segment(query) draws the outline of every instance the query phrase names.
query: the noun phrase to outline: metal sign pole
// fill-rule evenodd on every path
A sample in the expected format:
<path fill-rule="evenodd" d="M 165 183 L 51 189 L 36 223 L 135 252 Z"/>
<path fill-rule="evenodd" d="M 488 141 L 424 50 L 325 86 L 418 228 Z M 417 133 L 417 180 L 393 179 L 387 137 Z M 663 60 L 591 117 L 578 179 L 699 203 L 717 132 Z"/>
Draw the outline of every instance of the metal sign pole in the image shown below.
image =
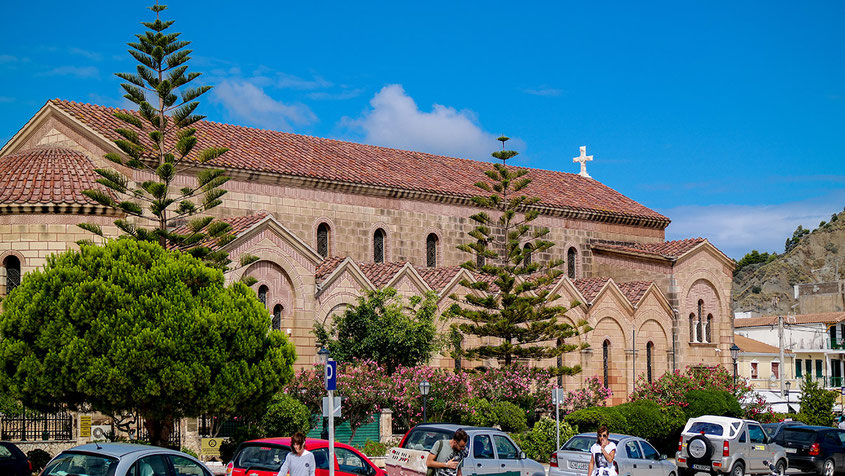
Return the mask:
<path fill-rule="evenodd" d="M 555 404 L 556 410 L 556 450 L 560 449 L 560 418 L 559 411 L 560 403 L 559 399 L 556 399 L 556 406 Z"/>
<path fill-rule="evenodd" d="M 334 424 L 334 390 L 328 390 L 329 429 L 328 433 L 329 437 L 329 476 L 335 476 L 335 472 L 334 463 L 335 459 L 334 455 L 335 451 L 334 442 L 335 433 Z"/>

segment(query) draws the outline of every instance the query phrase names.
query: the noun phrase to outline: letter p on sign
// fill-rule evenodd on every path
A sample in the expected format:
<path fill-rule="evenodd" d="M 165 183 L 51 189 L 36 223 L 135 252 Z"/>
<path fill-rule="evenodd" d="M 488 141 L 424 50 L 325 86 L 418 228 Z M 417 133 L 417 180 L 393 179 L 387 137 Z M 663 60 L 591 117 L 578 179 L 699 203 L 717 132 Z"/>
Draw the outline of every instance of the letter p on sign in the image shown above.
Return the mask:
<path fill-rule="evenodd" d="M 336 390 L 336 378 L 337 362 L 332 360 L 327 362 L 325 366 L 325 373 L 324 377 L 326 390 L 332 391 Z"/>

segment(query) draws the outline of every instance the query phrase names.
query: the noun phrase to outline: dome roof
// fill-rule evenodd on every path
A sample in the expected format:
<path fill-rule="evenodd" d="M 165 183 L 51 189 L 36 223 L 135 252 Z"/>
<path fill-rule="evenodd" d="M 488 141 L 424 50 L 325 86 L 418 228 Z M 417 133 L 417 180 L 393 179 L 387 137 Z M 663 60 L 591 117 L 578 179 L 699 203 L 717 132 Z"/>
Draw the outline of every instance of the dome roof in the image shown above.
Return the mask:
<path fill-rule="evenodd" d="M 99 176 L 92 161 L 85 155 L 75 150 L 47 145 L 21 151 L 0 158 L 0 205 L 74 204 L 81 205 L 96 205 L 98 204 L 81 193 L 86 189 L 106 189 L 95 181 Z"/>

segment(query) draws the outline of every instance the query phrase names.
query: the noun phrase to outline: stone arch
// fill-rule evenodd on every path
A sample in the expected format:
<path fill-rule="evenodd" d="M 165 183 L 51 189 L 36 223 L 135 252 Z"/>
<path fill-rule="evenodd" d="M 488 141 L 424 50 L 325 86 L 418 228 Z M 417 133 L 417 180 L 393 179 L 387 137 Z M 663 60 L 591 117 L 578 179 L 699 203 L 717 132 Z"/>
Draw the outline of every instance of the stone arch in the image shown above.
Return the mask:
<path fill-rule="evenodd" d="M 18 274 L 17 279 L 17 284 L 20 284 L 26 264 L 26 259 L 22 254 L 14 250 L 8 250 L 0 253 L 0 295 L 4 296 L 8 294 L 7 284 L 9 276 L 7 274 L 7 266 L 9 258 L 17 258 L 17 270 Z"/>
<path fill-rule="evenodd" d="M 688 329 L 684 335 L 695 336 L 695 342 L 707 343 L 705 333 L 708 315 L 712 316 L 710 323 L 711 324 L 710 333 L 713 338 L 709 343 L 718 343 L 718 338 L 721 319 L 724 315 L 722 311 L 722 300 L 715 285 L 708 279 L 698 278 L 686 290 L 684 303 L 687 315 L 692 316 L 695 329 Z M 687 326 L 691 325 L 687 320 Z"/>
<path fill-rule="evenodd" d="M 277 305 L 282 305 L 281 322 L 294 317 L 294 313 L 296 298 L 295 289 L 292 281 L 290 277 L 281 266 L 272 261 L 264 260 L 260 260 L 248 266 L 243 275 L 254 278 L 258 281 L 252 286 L 257 292 L 266 288 L 265 307 L 271 315 Z"/>
<path fill-rule="evenodd" d="M 608 315 L 598 320 L 592 332 L 591 347 L 595 349 L 590 367 L 591 373 L 586 375 L 596 375 L 602 378 L 604 370 L 603 351 L 603 344 L 609 341 L 608 370 L 609 386 L 613 393 L 614 401 L 623 401 L 628 392 L 628 383 L 629 377 L 628 360 L 626 351 L 630 345 L 623 327 L 617 318 Z"/>
<path fill-rule="evenodd" d="M 261 247 L 248 250 L 246 252 L 259 258 L 259 261 L 269 261 L 279 266 L 285 273 L 292 282 L 294 293 L 297 299 L 296 304 L 302 297 L 301 293 L 305 293 L 306 286 L 311 285 L 313 286 L 313 282 L 307 283 L 303 280 L 301 275 L 296 270 L 293 260 L 283 254 L 276 248 Z M 232 271 L 229 282 L 235 282 L 240 280 L 246 273 L 248 267 L 242 267 Z M 240 255 L 234 256 L 229 257 L 234 262 L 240 258 Z M 313 276 L 315 268 L 309 269 L 311 278 Z M 301 307 L 298 303 L 295 307 Z"/>
<path fill-rule="evenodd" d="M 384 234 L 384 240 L 383 244 L 384 248 L 383 255 L 383 262 L 390 262 L 392 258 L 392 247 L 391 245 L 393 230 L 387 223 L 381 222 L 376 222 L 370 226 L 368 237 L 369 246 L 368 244 L 369 253 L 363 261 L 366 262 L 372 262 L 374 259 L 375 248 L 374 250 L 375 239 L 374 241 L 375 232 L 379 229 L 383 230 Z"/>
<path fill-rule="evenodd" d="M 431 231 L 426 234 L 425 243 L 426 246 L 425 251 L 425 267 L 434 267 L 443 266 L 442 257 L 443 242 L 440 234 L 434 231 Z"/>
<path fill-rule="evenodd" d="M 314 249 L 319 251 L 317 246 L 318 242 L 318 237 L 320 225 L 324 224 L 328 226 L 328 244 L 327 255 L 324 257 L 330 257 L 335 255 L 336 251 L 337 229 L 333 221 L 329 218 L 325 216 L 321 216 L 313 221 L 312 226 L 312 239 L 311 241 L 314 245 Z"/>
<path fill-rule="evenodd" d="M 657 379 L 671 368 L 671 342 L 669 337 L 670 333 L 659 319 L 651 318 L 647 318 L 638 326 L 636 340 L 637 360 L 635 374 L 638 378 L 642 375 L 647 375 L 647 363 L 648 345 L 652 343 L 651 354 L 652 361 L 651 365 L 653 380 Z"/>

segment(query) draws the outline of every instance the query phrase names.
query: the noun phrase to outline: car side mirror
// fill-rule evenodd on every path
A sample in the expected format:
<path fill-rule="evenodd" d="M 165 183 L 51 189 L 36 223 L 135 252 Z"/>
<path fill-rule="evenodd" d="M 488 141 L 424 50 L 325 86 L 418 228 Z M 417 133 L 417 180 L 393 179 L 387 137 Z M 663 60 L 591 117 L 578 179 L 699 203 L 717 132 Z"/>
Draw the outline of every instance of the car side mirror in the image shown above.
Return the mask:
<path fill-rule="evenodd" d="M 527 457 L 525 452 L 524 451 L 520 451 L 519 454 L 519 459 L 526 459 Z"/>
<path fill-rule="evenodd" d="M 659 456 L 659 460 L 662 461 L 667 460 L 668 458 L 668 456 L 664 454 L 662 454 Z"/>

